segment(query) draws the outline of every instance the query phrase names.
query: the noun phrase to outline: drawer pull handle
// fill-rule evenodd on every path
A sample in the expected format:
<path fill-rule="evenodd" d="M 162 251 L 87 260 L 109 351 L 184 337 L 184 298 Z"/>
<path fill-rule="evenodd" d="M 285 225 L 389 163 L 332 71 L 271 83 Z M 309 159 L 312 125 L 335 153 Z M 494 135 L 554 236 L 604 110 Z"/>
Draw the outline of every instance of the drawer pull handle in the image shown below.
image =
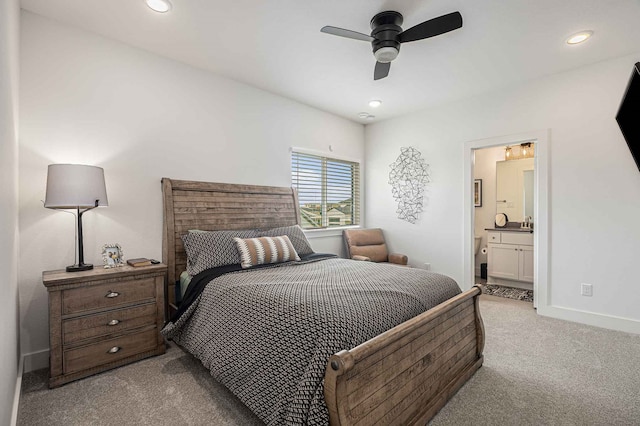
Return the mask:
<path fill-rule="evenodd" d="M 113 347 L 107 351 L 107 353 L 112 354 L 114 354 L 120 351 L 123 348 L 116 346 Z"/>
<path fill-rule="evenodd" d="M 121 293 L 110 291 L 106 294 L 105 298 L 114 298 L 119 296 L 120 294 Z"/>
<path fill-rule="evenodd" d="M 114 320 L 109 321 L 107 325 L 110 326 L 114 326 L 119 324 L 120 322 L 120 321 L 116 319 L 112 319 Z"/>

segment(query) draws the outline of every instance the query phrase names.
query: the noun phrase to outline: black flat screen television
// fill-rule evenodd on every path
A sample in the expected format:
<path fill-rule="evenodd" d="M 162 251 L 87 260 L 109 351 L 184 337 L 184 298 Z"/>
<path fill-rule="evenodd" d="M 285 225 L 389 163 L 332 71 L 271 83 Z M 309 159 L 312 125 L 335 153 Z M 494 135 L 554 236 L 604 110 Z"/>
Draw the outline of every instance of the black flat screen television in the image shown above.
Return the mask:
<path fill-rule="evenodd" d="M 640 61 L 635 65 L 617 114 L 616 119 L 633 157 L 638 168 L 640 171 Z"/>

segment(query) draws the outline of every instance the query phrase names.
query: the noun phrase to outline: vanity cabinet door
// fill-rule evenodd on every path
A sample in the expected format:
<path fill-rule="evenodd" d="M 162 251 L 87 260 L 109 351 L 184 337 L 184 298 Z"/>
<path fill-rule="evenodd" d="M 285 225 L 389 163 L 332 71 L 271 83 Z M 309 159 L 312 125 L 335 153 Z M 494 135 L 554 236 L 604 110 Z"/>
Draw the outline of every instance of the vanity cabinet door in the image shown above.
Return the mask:
<path fill-rule="evenodd" d="M 514 280 L 519 280 L 519 246 L 510 244 L 490 244 L 488 246 L 488 275 L 495 277 Z"/>
<path fill-rule="evenodd" d="M 519 246 L 519 280 L 534 283 L 534 263 L 533 246 Z"/>

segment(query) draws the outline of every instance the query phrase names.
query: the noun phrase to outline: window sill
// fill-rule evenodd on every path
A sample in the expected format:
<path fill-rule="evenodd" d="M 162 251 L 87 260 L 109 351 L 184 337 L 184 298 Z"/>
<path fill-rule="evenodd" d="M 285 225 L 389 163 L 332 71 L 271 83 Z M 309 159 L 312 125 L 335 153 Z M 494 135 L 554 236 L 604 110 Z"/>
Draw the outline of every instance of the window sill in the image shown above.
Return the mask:
<path fill-rule="evenodd" d="M 348 229 L 358 229 L 362 227 L 358 225 L 348 226 L 337 227 L 318 229 L 308 229 L 304 230 L 305 236 L 309 239 L 331 237 L 338 236 L 342 235 L 343 230 Z"/>

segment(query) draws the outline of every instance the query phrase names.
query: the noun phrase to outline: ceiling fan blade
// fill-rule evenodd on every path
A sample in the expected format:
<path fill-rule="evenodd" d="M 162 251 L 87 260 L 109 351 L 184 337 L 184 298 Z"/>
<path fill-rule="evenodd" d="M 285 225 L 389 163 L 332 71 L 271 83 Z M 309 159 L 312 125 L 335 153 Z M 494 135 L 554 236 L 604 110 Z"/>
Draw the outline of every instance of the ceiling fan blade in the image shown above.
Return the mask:
<path fill-rule="evenodd" d="M 399 39 L 401 43 L 415 41 L 439 35 L 462 27 L 463 23 L 462 16 L 458 11 L 435 18 L 424 22 L 408 29 L 399 34 Z"/>
<path fill-rule="evenodd" d="M 321 30 L 321 32 L 329 34 L 343 37 L 358 40 L 370 42 L 373 41 L 373 37 L 365 34 L 350 30 L 340 28 L 331 26 L 324 26 Z"/>
<path fill-rule="evenodd" d="M 389 73 L 391 64 L 389 61 L 388 63 L 376 62 L 375 68 L 374 71 L 374 80 L 378 80 L 387 77 Z"/>

